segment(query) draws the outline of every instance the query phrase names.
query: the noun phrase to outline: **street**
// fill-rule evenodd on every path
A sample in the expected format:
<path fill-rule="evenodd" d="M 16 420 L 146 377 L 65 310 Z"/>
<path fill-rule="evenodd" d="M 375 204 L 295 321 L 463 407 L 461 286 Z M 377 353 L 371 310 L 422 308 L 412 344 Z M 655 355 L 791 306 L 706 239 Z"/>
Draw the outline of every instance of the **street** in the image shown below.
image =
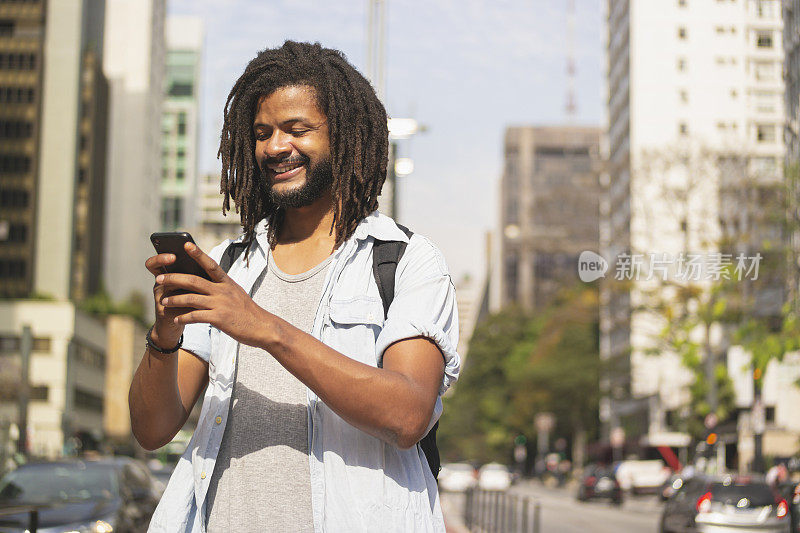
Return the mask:
<path fill-rule="evenodd" d="M 560 533 L 576 533 L 590 531 L 599 533 L 640 532 L 657 532 L 662 505 L 654 496 L 627 497 L 622 506 L 616 506 L 604 501 L 579 502 L 575 497 L 575 491 L 567 488 L 548 488 L 537 482 L 525 481 L 514 486 L 509 492 L 513 494 L 530 496 L 541 505 L 541 533 L 555 532 Z M 467 531 L 463 524 L 463 509 L 465 498 L 464 494 L 442 492 L 441 497 L 442 506 L 449 531 L 458 532 Z"/>

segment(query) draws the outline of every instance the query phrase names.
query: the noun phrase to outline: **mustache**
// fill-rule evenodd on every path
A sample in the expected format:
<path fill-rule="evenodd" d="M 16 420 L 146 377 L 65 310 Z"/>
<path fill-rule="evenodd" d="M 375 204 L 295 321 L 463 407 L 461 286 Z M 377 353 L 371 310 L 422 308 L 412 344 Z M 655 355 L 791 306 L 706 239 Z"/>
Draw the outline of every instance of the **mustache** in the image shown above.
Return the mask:
<path fill-rule="evenodd" d="M 264 161 L 262 165 L 264 171 L 268 165 L 289 164 L 301 163 L 302 164 L 309 162 L 310 158 L 306 156 L 290 156 L 290 157 L 279 159 L 275 158 L 271 158 Z"/>

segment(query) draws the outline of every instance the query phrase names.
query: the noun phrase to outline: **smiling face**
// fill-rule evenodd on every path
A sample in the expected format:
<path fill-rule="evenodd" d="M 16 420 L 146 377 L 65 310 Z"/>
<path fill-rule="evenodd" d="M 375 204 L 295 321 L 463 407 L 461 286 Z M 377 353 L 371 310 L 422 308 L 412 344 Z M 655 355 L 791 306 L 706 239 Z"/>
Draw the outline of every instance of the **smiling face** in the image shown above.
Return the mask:
<path fill-rule="evenodd" d="M 330 158 L 329 131 L 326 116 L 319 108 L 315 90 L 309 86 L 293 86 L 279 88 L 258 100 L 253 126 L 255 142 L 255 156 L 273 203 L 281 207 L 304 207 L 319 199 L 333 182 Z"/>

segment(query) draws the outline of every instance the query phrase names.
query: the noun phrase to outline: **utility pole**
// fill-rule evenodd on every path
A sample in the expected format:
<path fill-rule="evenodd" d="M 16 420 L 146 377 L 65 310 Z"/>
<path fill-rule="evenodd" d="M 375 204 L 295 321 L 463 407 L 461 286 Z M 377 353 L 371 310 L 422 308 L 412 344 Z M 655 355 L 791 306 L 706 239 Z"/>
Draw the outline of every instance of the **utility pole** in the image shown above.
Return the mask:
<path fill-rule="evenodd" d="M 385 59 L 386 43 L 386 13 L 388 0 L 367 0 L 368 8 L 367 25 L 366 62 L 366 76 L 372 84 L 379 99 L 388 107 L 386 101 Z M 380 211 L 396 219 L 397 207 L 397 181 L 394 167 L 397 154 L 396 145 L 392 144 L 389 148 L 387 174 L 381 195 L 381 206 Z"/>
<path fill-rule="evenodd" d="M 570 124 L 574 122 L 577 110 L 577 106 L 575 92 L 575 77 L 576 73 L 575 52 L 575 0 L 569 0 L 567 4 L 567 66 L 566 70 L 567 74 L 567 89 L 565 109 L 567 120 Z"/>
<path fill-rule="evenodd" d="M 367 0 L 368 4 L 367 38 L 366 61 L 366 76 L 372 83 L 380 100 L 385 102 L 385 57 L 386 23 L 386 6 L 387 0 Z"/>

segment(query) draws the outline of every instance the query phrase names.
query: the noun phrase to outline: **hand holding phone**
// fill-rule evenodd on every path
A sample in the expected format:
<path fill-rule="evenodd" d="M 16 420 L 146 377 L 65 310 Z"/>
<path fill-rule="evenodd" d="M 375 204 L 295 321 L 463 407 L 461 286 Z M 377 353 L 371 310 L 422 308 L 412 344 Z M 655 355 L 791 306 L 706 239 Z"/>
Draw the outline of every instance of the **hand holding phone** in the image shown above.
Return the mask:
<path fill-rule="evenodd" d="M 158 255 L 149 258 L 146 263 L 146 267 L 155 276 L 166 273 L 182 273 L 194 275 L 210 280 L 210 276 L 205 271 L 185 250 L 185 243 L 194 241 L 188 232 L 169 232 L 167 233 L 152 233 L 150 239 Z M 165 347 L 177 345 L 183 331 L 183 327 L 175 323 L 176 317 L 193 309 L 188 308 L 166 307 L 162 304 L 162 299 L 166 296 L 188 293 L 184 289 L 166 293 L 163 285 L 155 284 L 153 289 L 156 312 L 156 321 L 151 336 L 156 345 Z M 174 255 L 174 260 L 163 255 L 170 254 Z"/>
<path fill-rule="evenodd" d="M 151 234 L 150 239 L 155 249 L 158 254 L 173 254 L 176 258 L 173 263 L 162 267 L 165 273 L 179 273 L 195 275 L 211 281 L 211 279 L 207 272 L 185 251 L 185 244 L 188 242 L 194 243 L 192 236 L 187 232 L 159 232 Z"/>

